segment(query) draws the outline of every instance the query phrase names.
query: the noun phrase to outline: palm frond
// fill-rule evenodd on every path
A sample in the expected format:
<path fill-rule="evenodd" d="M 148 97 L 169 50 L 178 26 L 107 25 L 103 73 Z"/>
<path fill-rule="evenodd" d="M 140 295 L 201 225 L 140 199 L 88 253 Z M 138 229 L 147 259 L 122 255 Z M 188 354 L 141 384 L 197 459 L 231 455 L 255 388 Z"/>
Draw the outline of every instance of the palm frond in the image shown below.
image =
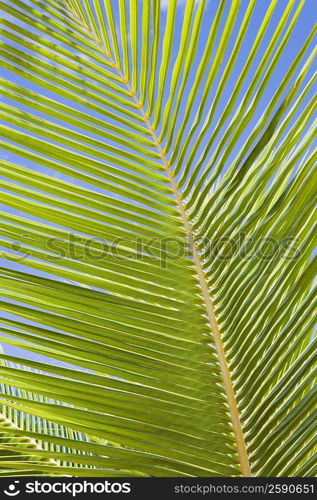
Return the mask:
<path fill-rule="evenodd" d="M 296 32 L 303 26 L 304 1 L 289 0 L 278 10 L 278 1 L 257 2 L 189 0 L 185 3 L 170 0 L 166 12 L 159 0 L 67 0 L 6 0 L 3 4 L 1 54 L 2 122 L 0 126 L 6 155 L 1 167 L 1 195 L 4 206 L 0 221 L 3 264 L 0 276 L 2 316 L 0 341 L 12 347 L 1 356 L 0 379 L 3 389 L 3 447 L 12 459 L 0 464 L 5 474 L 56 474 L 106 476 L 308 476 L 316 474 L 316 440 L 314 428 L 316 397 L 316 340 L 313 334 L 316 297 L 313 280 L 316 270 L 315 244 L 316 152 L 312 144 L 316 133 L 313 65 L 315 28 L 310 31 L 288 65 L 283 59 Z M 13 424 L 18 418 L 18 429 L 7 424 L 7 417 Z M 37 443 L 29 455 L 29 443 Z M 42 422 L 41 429 L 29 422 Z"/>
<path fill-rule="evenodd" d="M 51 475 L 56 476 L 61 475 L 60 467 L 67 467 L 73 464 L 60 460 L 56 461 L 51 457 L 51 453 L 57 452 L 60 459 L 63 453 L 68 458 L 70 454 L 75 455 L 79 452 L 65 447 L 65 440 L 74 445 L 75 441 L 88 442 L 89 438 L 83 434 L 76 432 L 42 418 L 25 413 L 18 408 L 11 408 L 5 404 L 5 400 L 15 396 L 33 401 L 39 401 L 54 404 L 61 404 L 51 399 L 30 392 L 24 389 L 18 389 L 2 382 L 6 379 L 1 376 L 0 392 L 2 399 L 0 411 L 0 476 L 14 475 L 19 476 L 43 474 L 41 467 L 46 465 L 52 469 Z M 2 361 L 1 366 L 6 367 L 17 368 L 27 373 L 23 367 Z M 52 436 L 53 441 L 49 443 L 40 439 L 41 434 Z M 37 466 L 40 467 L 37 473 Z"/>

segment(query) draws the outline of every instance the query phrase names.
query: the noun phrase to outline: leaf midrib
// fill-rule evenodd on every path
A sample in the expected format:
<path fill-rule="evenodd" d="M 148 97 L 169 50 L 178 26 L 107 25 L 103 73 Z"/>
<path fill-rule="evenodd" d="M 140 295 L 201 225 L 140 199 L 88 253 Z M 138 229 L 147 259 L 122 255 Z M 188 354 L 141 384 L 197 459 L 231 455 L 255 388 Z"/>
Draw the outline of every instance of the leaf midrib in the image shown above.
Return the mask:
<path fill-rule="evenodd" d="M 247 477 L 251 476 L 250 466 L 239 414 L 228 364 L 226 357 L 222 340 L 208 286 L 203 266 L 192 229 L 183 203 L 181 195 L 170 168 L 170 164 L 160 144 L 153 128 L 145 113 L 144 108 L 140 106 L 139 109 L 147 125 L 159 152 L 174 194 L 182 218 L 188 241 L 189 247 L 193 255 L 193 261 L 196 269 L 210 327 L 218 356 L 219 363 L 222 375 L 232 424 L 239 456 L 242 474 Z M 138 103 L 137 97 L 134 102 Z"/>
<path fill-rule="evenodd" d="M 76 19 L 84 28 L 91 37 L 99 46 L 102 52 L 108 59 L 112 66 L 118 73 L 123 83 L 127 88 L 131 97 L 134 101 L 150 133 L 158 151 L 172 189 L 182 220 L 188 241 L 189 247 L 193 256 L 193 262 L 196 270 L 207 315 L 211 332 L 214 342 L 222 375 L 227 401 L 241 468 L 241 472 L 243 476 L 248 477 L 252 475 L 238 408 L 228 363 L 226 357 L 223 343 L 208 285 L 202 261 L 197 246 L 190 222 L 184 206 L 181 194 L 170 167 L 170 163 L 166 156 L 166 151 L 164 151 L 142 104 L 138 99 L 135 92 L 130 85 L 127 78 L 123 73 L 92 29 L 84 20 L 80 19 L 73 10 L 72 13 Z M 67 9 L 69 5 L 63 0 Z"/>

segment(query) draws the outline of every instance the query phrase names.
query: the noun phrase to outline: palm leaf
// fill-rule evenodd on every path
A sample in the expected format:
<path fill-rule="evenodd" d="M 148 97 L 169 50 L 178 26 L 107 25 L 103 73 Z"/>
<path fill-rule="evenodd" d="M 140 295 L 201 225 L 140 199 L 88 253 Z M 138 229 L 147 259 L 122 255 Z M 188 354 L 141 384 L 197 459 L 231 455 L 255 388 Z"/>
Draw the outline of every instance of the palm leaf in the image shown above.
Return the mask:
<path fill-rule="evenodd" d="M 68 467 L 70 464 L 61 460 L 56 461 L 50 457 L 51 452 L 57 452 L 60 459 L 63 453 L 75 455 L 79 451 L 67 449 L 64 442 L 65 439 L 74 444 L 76 440 L 84 441 L 88 441 L 87 436 L 73 431 L 55 423 L 25 413 L 19 409 L 11 408 L 5 404 L 1 404 L 0 417 L 0 476 L 4 476 L 13 475 L 17 476 L 30 474 L 35 475 L 37 472 L 36 467 L 46 465 L 52 467 L 52 476 L 61 475 L 60 467 Z M 6 384 L 1 383 L 1 394 L 9 399 L 13 396 L 23 397 L 35 401 L 41 401 L 46 403 L 61 404 L 51 399 L 31 393 L 28 391 L 18 389 Z M 47 435 L 51 435 L 56 442 L 41 441 L 39 438 L 41 434 Z M 10 364 L 5 361 L 1 361 L 1 366 L 6 367 L 15 367 L 23 370 L 23 367 Z M 44 473 L 40 470 L 37 474 L 41 475 Z M 26 468 L 29 464 L 29 470 Z"/>
<path fill-rule="evenodd" d="M 287 68 L 279 69 L 290 40 L 302 24 L 305 1 L 288 0 L 278 13 L 276 0 L 261 3 L 220 0 L 214 3 L 170 0 L 166 11 L 160 1 L 38 0 L 13 0 L 3 3 L 1 62 L 5 76 L 2 80 L 2 142 L 6 155 L 1 167 L 1 194 L 4 206 L 0 222 L 3 264 L 1 268 L 1 341 L 11 348 L 1 355 L 3 449 L 12 459 L 1 463 L 4 474 L 55 474 L 105 476 L 310 476 L 316 473 L 315 405 L 316 341 L 312 334 L 316 298 L 313 282 L 317 258 L 313 258 L 316 186 L 313 114 L 316 102 L 312 95 L 315 28 L 309 33 Z M 20 426 L 9 426 L 8 414 L 19 420 Z M 51 423 L 30 429 L 33 419 Z M 49 431 L 53 429 L 67 429 L 60 434 Z"/>

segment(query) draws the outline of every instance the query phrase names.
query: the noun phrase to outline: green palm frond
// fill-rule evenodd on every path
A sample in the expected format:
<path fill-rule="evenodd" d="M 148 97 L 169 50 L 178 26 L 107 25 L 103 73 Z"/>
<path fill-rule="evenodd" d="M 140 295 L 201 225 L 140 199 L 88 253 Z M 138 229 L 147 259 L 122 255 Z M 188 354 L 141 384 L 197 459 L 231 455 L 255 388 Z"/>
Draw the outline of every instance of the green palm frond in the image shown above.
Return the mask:
<path fill-rule="evenodd" d="M 27 414 L 17 408 L 8 407 L 3 400 L 0 409 L 0 476 L 16 476 L 35 475 L 37 466 L 49 465 L 52 469 L 52 475 L 61 475 L 60 471 L 60 467 L 67 467 L 71 464 L 62 460 L 56 461 L 50 457 L 51 452 L 57 452 L 60 456 L 64 453 L 73 455 L 79 453 L 75 450 L 65 447 L 64 439 L 73 444 L 77 441 L 88 441 L 90 438 L 81 433 L 76 432 L 66 428 L 62 425 L 58 425 L 43 418 L 39 418 L 33 415 Z M 52 404 L 61 404 L 56 401 L 22 389 L 18 389 L 9 385 L 1 383 L 0 388 L 0 394 L 6 399 L 10 400 L 11 396 L 15 396 L 28 399 L 32 401 L 39 401 Z M 2 361 L 0 366 L 7 367 L 16 368 L 23 370 L 22 366 L 15 365 Z M 40 434 L 52 436 L 53 441 L 50 443 L 40 440 Z M 44 473 L 40 469 L 39 476 Z M 29 470 L 26 468 L 29 464 Z"/>
<path fill-rule="evenodd" d="M 315 244 L 316 152 L 314 148 L 316 99 L 312 97 L 315 29 L 310 32 L 288 65 L 279 70 L 287 47 L 301 21 L 306 1 L 287 0 L 280 9 L 278 0 L 169 1 L 166 12 L 159 0 L 8 0 L 2 3 L 1 80 L 1 143 L 6 154 L 1 164 L 1 196 L 4 207 L 0 221 L 3 264 L 0 275 L 2 317 L 0 341 L 12 348 L 1 355 L 0 376 L 2 400 L 0 473 L 5 475 L 150 476 L 312 476 L 316 474 L 316 341 L 314 331 L 316 257 L 312 257 Z"/>

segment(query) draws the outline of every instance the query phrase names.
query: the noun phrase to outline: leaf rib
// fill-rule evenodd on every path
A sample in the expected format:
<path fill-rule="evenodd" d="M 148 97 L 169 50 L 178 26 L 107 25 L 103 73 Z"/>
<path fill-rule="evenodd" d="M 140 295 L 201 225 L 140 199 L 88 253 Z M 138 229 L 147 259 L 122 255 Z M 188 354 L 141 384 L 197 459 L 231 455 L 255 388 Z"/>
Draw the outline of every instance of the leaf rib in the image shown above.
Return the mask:
<path fill-rule="evenodd" d="M 197 246 L 192 228 L 183 203 L 182 197 L 170 167 L 170 163 L 162 147 L 159 139 L 142 104 L 137 97 L 136 93 L 130 85 L 126 77 L 113 59 L 111 54 L 104 48 L 102 43 L 98 40 L 88 26 L 85 26 L 90 35 L 100 47 L 100 51 L 108 58 L 108 62 L 118 73 L 122 81 L 126 86 L 140 113 L 152 137 L 161 159 L 171 186 L 183 223 L 186 233 L 190 250 L 193 256 L 193 262 L 197 273 L 202 295 L 204 302 L 209 323 L 216 350 L 221 371 L 232 425 L 241 467 L 242 476 L 251 477 L 251 470 L 238 408 L 234 391 L 229 367 L 224 348 L 220 331 L 214 309 L 203 265 Z"/>
<path fill-rule="evenodd" d="M 203 267 L 189 220 L 184 207 L 181 195 L 170 168 L 169 163 L 152 127 L 142 108 L 140 110 L 151 133 L 159 151 L 174 193 L 181 215 L 186 232 L 190 248 L 192 252 L 194 264 L 196 269 L 206 309 L 211 331 L 212 332 L 221 370 L 229 409 L 232 424 L 240 460 L 242 474 L 247 477 L 251 475 L 249 462 L 243 433 L 229 368 L 225 353 L 220 331 L 215 313 Z"/>
<path fill-rule="evenodd" d="M 196 269 L 209 323 L 216 349 L 223 380 L 231 420 L 240 461 L 241 469 L 242 474 L 247 477 L 251 477 L 251 471 L 245 441 L 232 382 L 228 363 L 226 357 L 221 335 L 214 309 L 205 273 L 190 222 L 185 209 L 182 198 L 170 167 L 170 162 L 169 162 L 152 125 L 142 105 L 139 101 L 129 83 L 125 83 L 141 114 L 157 148 L 172 188 L 182 219 L 186 233 L 190 249 L 193 255 L 193 261 Z M 125 79 L 121 71 L 119 71 L 120 76 Z"/>

